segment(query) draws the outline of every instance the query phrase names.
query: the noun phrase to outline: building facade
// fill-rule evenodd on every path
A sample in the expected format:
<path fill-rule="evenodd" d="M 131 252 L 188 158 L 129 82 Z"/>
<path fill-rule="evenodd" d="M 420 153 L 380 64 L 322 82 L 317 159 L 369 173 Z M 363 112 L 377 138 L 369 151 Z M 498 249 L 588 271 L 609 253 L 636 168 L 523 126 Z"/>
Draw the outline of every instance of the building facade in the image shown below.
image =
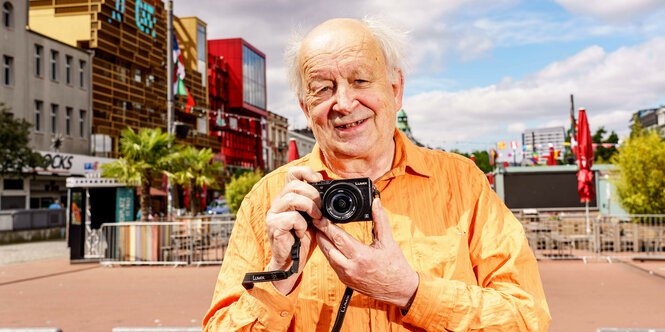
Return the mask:
<path fill-rule="evenodd" d="M 525 152 L 528 156 L 535 151 L 540 157 L 549 156 L 549 147 L 553 147 L 555 150 L 564 151 L 564 145 L 566 136 L 565 129 L 562 125 L 561 127 L 555 127 L 531 129 L 526 129 L 522 136 L 522 146 L 525 147 Z M 548 159 L 544 158 L 540 158 L 538 163 L 546 163 Z M 560 153 L 559 159 L 563 158 L 563 153 Z"/>
<path fill-rule="evenodd" d="M 288 119 L 272 112 L 268 112 L 268 115 L 266 123 L 266 145 L 268 149 L 266 164 L 266 170 L 271 171 L 279 167 L 288 163 L 288 142 L 287 138 L 288 128 Z"/>
<path fill-rule="evenodd" d="M 298 149 L 299 157 L 302 157 L 312 152 L 313 148 L 316 143 L 316 139 L 311 129 L 306 128 L 304 129 L 296 129 L 288 131 L 288 141 L 294 139 L 296 143 Z"/>
<path fill-rule="evenodd" d="M 93 160 L 86 157 L 90 151 L 90 144 L 92 97 L 90 65 L 93 61 L 92 52 L 72 46 L 31 30 L 28 18 L 28 1 L 2 0 L 2 25 L 0 29 L 0 53 L 2 57 L 2 81 L 0 85 L 0 99 L 17 119 L 24 119 L 33 124 L 30 134 L 30 147 L 45 157 L 49 163 L 46 169 L 39 169 L 38 175 L 22 179 L 2 179 L 0 186 L 0 208 L 5 209 L 44 208 L 56 200 L 66 201 L 65 177 L 71 175 L 82 175 L 93 170 L 105 160 Z"/>
<path fill-rule="evenodd" d="M 264 147 L 264 125 L 267 120 L 265 55 L 242 38 L 229 39 L 208 40 L 208 50 L 210 57 L 223 61 L 226 65 L 228 76 L 228 93 L 224 98 L 226 103 L 213 108 L 214 124 L 211 128 L 211 133 L 218 135 L 222 141 L 221 153 L 227 168 L 243 168 L 248 169 L 265 168 L 266 149 Z"/>
<path fill-rule="evenodd" d="M 634 113 L 631 124 L 636 116 L 643 129 L 657 130 L 661 136 L 665 137 L 665 106 L 660 106 L 662 107 L 657 108 L 641 110 Z"/>
<path fill-rule="evenodd" d="M 161 0 L 123 0 L 104 2 L 94 2 L 87 0 L 52 1 L 31 0 L 29 13 L 32 29 L 68 44 L 95 51 L 92 63 L 92 155 L 117 157 L 121 131 L 127 128 L 161 128 L 166 132 L 167 118 L 166 100 L 167 84 L 171 84 L 171 79 L 166 78 L 167 47 L 166 34 L 166 11 Z M 201 147 L 217 148 L 219 140 L 198 129 L 199 125 L 206 126 L 204 111 L 186 113 L 186 96 L 184 102 L 180 97 L 175 104 L 175 120 L 187 124 L 192 130 L 187 138 L 178 142 Z M 204 89 L 206 73 L 198 73 L 198 62 L 195 68 L 186 68 L 185 83 L 197 105 L 206 108 L 208 99 Z M 183 54 L 188 54 L 190 45 L 195 50 L 198 40 L 198 35 L 187 41 Z M 193 57 L 198 60 L 198 54 Z"/>
<path fill-rule="evenodd" d="M 408 123 L 408 117 L 405 111 L 402 108 L 397 114 L 397 118 L 396 127 L 405 134 L 405 135 L 411 142 L 417 146 L 421 147 L 425 146 L 416 140 L 411 131 L 411 129 Z"/>

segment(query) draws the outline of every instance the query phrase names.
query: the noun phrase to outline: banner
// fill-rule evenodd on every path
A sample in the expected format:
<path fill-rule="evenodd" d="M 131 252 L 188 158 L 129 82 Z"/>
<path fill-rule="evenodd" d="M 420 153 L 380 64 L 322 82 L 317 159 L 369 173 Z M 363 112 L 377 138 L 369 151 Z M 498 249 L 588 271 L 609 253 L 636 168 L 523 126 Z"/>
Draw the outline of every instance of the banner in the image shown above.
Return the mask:
<path fill-rule="evenodd" d="M 134 216 L 133 212 L 134 210 L 134 189 L 126 188 L 117 188 L 116 197 L 116 222 L 134 221 Z"/>

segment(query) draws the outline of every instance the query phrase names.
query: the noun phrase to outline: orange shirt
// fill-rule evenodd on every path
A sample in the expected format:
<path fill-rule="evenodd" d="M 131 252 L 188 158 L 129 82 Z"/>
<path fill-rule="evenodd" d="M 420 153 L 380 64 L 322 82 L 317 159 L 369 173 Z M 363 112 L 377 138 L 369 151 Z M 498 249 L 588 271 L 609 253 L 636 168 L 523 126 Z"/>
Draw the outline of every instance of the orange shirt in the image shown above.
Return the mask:
<path fill-rule="evenodd" d="M 344 320 L 342 331 L 464 331 L 468 330 L 521 331 L 547 331 L 550 318 L 535 258 L 529 248 L 521 225 L 489 186 L 485 176 L 470 160 L 459 155 L 416 147 L 397 129 L 395 133 L 396 150 L 392 169 L 374 183 L 381 194 L 382 205 L 389 217 L 394 237 L 412 268 L 418 272 L 420 281 L 415 298 L 406 316 L 396 307 L 354 292 Z M 249 292 L 240 285 L 245 273 L 265 270 L 271 258 L 271 251 L 265 227 L 265 216 L 273 200 L 283 187 L 285 174 L 290 166 L 306 165 L 330 178 L 338 178 L 324 164 L 318 144 L 310 154 L 266 175 L 245 198 L 240 208 L 217 282 L 211 306 L 203 321 L 205 331 L 261 330 L 278 331 L 330 331 L 345 289 L 318 247 L 307 262 L 299 285 L 287 296 L 280 294 L 270 282 L 256 284 Z M 372 221 L 340 224 L 347 232 L 365 243 L 371 243 Z"/>

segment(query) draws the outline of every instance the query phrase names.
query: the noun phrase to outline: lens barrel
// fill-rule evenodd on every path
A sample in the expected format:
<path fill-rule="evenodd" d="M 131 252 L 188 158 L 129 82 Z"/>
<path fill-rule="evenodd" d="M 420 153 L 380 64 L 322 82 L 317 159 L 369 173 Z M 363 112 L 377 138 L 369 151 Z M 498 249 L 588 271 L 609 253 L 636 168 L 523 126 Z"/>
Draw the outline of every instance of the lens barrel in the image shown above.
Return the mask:
<path fill-rule="evenodd" d="M 353 219 L 358 211 L 358 205 L 362 198 L 362 196 L 358 188 L 347 183 L 336 183 L 327 190 L 324 198 L 323 199 L 323 205 L 331 218 L 331 221 L 343 223 Z"/>

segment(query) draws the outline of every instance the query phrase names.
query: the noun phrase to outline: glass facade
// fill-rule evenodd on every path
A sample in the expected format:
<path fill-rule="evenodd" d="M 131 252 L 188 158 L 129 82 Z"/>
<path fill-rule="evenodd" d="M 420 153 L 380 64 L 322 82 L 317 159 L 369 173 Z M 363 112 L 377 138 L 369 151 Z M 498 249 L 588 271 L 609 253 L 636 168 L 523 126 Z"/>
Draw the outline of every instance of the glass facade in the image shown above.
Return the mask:
<path fill-rule="evenodd" d="M 202 25 L 197 23 L 197 69 L 202 75 L 201 83 L 203 87 L 206 87 L 207 79 L 207 63 L 206 65 L 207 56 L 206 45 L 207 47 L 206 36 L 206 27 Z"/>
<path fill-rule="evenodd" d="M 264 110 L 266 109 L 265 69 L 265 59 L 261 56 L 243 44 L 243 49 L 242 53 L 243 57 L 243 100 L 246 103 Z"/>

